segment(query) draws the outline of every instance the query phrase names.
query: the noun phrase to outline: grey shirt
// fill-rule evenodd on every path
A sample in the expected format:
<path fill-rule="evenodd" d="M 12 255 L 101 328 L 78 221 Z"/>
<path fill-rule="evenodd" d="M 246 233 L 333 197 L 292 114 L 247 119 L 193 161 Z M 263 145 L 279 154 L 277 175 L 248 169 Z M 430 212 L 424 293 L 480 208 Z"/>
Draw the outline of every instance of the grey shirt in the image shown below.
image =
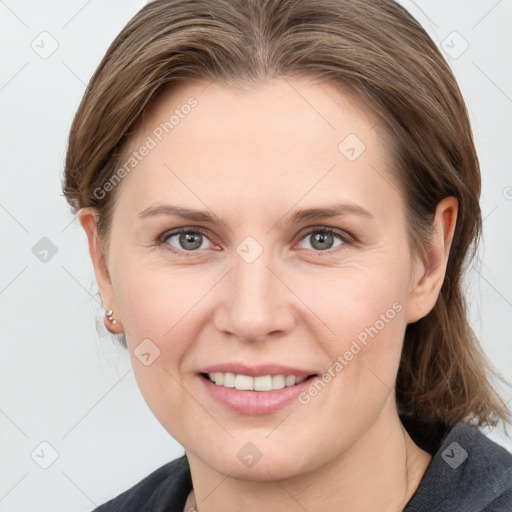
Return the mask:
<path fill-rule="evenodd" d="M 491 440 L 473 426 L 460 422 L 451 427 L 439 421 L 423 420 L 415 417 L 400 415 L 404 426 L 415 443 L 433 456 L 418 487 L 404 509 L 404 512 L 512 512 L 512 454 Z M 182 512 L 188 495 L 193 487 L 187 459 L 185 455 L 160 467 L 138 483 L 115 498 L 97 508 L 92 512 Z"/>

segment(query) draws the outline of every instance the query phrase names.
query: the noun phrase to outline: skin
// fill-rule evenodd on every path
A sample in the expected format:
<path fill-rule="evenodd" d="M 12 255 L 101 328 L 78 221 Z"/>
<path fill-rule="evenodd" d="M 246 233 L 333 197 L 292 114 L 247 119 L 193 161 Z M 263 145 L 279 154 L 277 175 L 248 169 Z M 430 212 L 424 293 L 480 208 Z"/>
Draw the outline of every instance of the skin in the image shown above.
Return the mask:
<path fill-rule="evenodd" d="M 86 232 L 97 281 L 105 308 L 114 310 L 115 325 L 105 322 L 111 332 L 125 332 L 134 373 L 146 402 L 166 430 L 185 448 L 190 463 L 197 507 L 201 512 L 278 510 L 401 511 L 415 490 L 432 457 L 414 444 L 400 424 L 393 391 L 406 325 L 426 315 L 434 307 L 443 281 L 457 214 L 457 199 L 445 198 L 437 206 L 433 242 L 423 262 L 411 252 L 406 231 L 405 206 L 399 184 L 392 179 L 392 164 L 375 114 L 359 105 L 349 93 L 332 84 L 297 78 L 292 80 L 276 79 L 240 91 L 220 83 L 183 85 L 161 96 L 145 114 L 130 142 L 130 152 L 140 147 L 155 128 L 193 95 L 199 103 L 117 186 L 108 253 L 104 251 L 96 233 L 96 212 L 90 208 L 81 209 L 78 219 Z M 205 392 L 197 372 L 207 365 L 237 361 L 249 364 L 274 362 L 309 369 L 321 375 L 343 354 L 361 331 L 375 323 L 396 302 L 403 308 L 306 406 L 295 401 L 280 411 L 259 416 L 242 415 L 221 406 Z M 216 226 L 165 215 L 140 218 L 139 213 L 158 202 L 209 211 L 221 220 Z M 339 217 L 290 223 L 290 214 L 297 209 L 321 207 L 340 201 L 362 206 L 371 216 L 349 213 Z M 203 228 L 208 234 L 194 256 L 188 257 L 177 235 L 158 245 L 154 240 L 167 231 L 182 227 Z M 335 236 L 327 251 L 313 245 L 310 229 L 328 226 L 350 234 L 357 242 Z M 367 146 L 355 161 L 349 161 L 337 147 L 352 132 Z M 160 349 L 160 355 L 147 367 L 136 358 L 133 351 L 147 337 Z M 264 251 L 249 264 L 235 250 L 248 235 L 254 238 Z M 253 443 L 263 455 L 255 465 L 247 468 L 236 455 L 247 442 Z M 186 508 L 195 502 L 190 495 Z"/>

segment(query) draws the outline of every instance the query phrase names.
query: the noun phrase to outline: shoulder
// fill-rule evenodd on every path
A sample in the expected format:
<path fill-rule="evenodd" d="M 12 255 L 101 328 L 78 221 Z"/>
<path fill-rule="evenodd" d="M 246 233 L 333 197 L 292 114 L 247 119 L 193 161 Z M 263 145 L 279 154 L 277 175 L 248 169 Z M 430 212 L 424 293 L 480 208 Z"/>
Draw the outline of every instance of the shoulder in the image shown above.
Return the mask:
<path fill-rule="evenodd" d="M 460 421 L 445 434 L 426 471 L 418 488 L 403 512 L 419 512 L 425 510 L 436 512 L 463 511 L 474 512 L 493 512 L 512 511 L 512 454 L 486 436 L 476 427 Z"/>
<path fill-rule="evenodd" d="M 164 512 L 183 509 L 187 496 L 192 488 L 189 465 L 185 455 L 162 466 L 154 471 L 132 487 L 92 511 L 93 512 Z"/>

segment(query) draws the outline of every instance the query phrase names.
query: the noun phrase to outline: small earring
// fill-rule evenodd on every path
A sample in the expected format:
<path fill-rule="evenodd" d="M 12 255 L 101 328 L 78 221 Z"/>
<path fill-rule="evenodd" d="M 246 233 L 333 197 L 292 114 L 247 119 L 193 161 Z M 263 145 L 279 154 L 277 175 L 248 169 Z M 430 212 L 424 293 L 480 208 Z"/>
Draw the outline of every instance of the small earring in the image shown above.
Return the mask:
<path fill-rule="evenodd" d="M 110 322 L 112 322 L 112 324 L 116 324 L 118 322 L 114 319 L 113 318 L 113 310 L 109 309 L 111 310 L 106 310 L 105 315 Z"/>

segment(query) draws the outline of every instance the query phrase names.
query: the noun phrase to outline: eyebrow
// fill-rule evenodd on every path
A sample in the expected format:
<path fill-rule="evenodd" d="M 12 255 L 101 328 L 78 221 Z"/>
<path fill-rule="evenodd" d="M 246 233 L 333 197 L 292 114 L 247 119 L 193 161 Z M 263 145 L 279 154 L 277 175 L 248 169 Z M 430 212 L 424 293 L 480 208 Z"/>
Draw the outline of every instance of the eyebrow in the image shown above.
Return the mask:
<path fill-rule="evenodd" d="M 289 217 L 290 223 L 295 224 L 311 220 L 315 220 L 339 217 L 350 214 L 360 215 L 371 219 L 375 219 L 374 215 L 359 205 L 352 203 L 338 203 L 325 207 L 302 209 L 293 210 Z M 139 213 L 139 218 L 144 218 L 161 215 L 174 216 L 187 220 L 199 222 L 214 225 L 222 223 L 218 217 L 207 211 L 198 210 L 166 204 L 159 204 L 147 208 Z M 277 224 L 281 224 L 280 220 Z"/>

